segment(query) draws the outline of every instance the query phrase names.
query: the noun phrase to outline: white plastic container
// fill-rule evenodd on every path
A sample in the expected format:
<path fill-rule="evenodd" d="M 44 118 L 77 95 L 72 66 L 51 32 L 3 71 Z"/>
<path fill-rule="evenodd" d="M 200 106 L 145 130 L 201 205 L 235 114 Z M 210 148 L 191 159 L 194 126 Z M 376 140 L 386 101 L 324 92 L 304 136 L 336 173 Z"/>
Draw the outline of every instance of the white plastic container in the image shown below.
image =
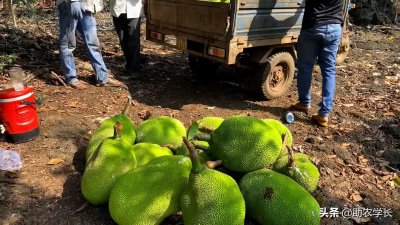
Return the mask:
<path fill-rule="evenodd" d="M 15 151 L 9 150 L 4 149 L 0 148 L 0 170 L 9 171 L 13 171 L 21 169 L 22 165 L 22 164 L 19 153 Z"/>
<path fill-rule="evenodd" d="M 8 71 L 8 73 L 12 82 L 12 85 L 15 91 L 21 91 L 24 89 L 24 85 L 23 72 L 21 68 L 17 66 L 13 66 L 15 67 L 11 67 Z"/>

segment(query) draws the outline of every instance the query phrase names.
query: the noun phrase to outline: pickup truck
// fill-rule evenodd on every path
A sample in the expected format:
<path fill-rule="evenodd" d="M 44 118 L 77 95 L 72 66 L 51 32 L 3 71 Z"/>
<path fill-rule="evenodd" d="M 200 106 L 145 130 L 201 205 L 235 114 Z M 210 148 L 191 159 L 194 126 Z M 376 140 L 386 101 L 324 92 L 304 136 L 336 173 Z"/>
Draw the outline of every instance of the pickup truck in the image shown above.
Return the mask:
<path fill-rule="evenodd" d="M 198 0 L 146 0 L 146 39 L 176 48 L 188 54 L 188 61 L 194 76 L 201 77 L 215 74 L 220 65 L 224 64 L 240 68 L 247 68 L 253 77 L 253 88 L 267 99 L 283 96 L 292 83 L 295 72 L 296 51 L 295 47 L 300 31 L 304 12 L 305 0 L 232 0 L 224 2 L 214 2 Z M 349 50 L 350 43 L 349 38 L 350 33 L 347 29 L 347 23 L 345 23 L 338 58 L 339 63 L 344 60 Z M 349 0 L 344 0 L 344 14 L 347 18 Z"/>

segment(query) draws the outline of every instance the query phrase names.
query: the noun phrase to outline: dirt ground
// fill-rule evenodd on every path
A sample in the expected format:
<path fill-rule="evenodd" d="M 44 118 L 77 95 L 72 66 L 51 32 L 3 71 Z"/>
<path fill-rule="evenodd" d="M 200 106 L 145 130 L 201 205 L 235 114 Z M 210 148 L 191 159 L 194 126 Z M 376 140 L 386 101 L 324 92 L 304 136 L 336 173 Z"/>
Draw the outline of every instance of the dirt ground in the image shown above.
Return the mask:
<path fill-rule="evenodd" d="M 83 156 L 90 134 L 102 119 L 121 112 L 128 93 L 133 97 L 134 103 L 129 115 L 137 125 L 148 115 L 168 115 L 179 119 L 187 126 L 194 120 L 207 116 L 227 117 L 240 114 L 266 118 L 280 119 L 297 97 L 295 81 L 286 95 L 278 99 L 263 101 L 239 86 L 241 79 L 231 68 L 222 68 L 214 79 L 200 82 L 193 79 L 184 53 L 142 39 L 142 52 L 147 58 L 144 78 L 136 81 L 120 80 L 126 83 L 129 89 L 95 87 L 92 82 L 92 70 L 80 42 L 75 53 L 79 77 L 93 85 L 82 91 L 64 87 L 50 79 L 51 72 L 61 75 L 57 53 L 57 18 L 53 10 L 36 15 L 32 18 L 18 19 L 18 28 L 13 30 L 11 22 L 0 19 L 0 54 L 5 55 L 14 53 L 18 56 L 17 61 L 24 69 L 29 86 L 35 88 L 35 95 L 43 100 L 37 111 L 40 119 L 40 136 L 34 140 L 23 144 L 0 142 L 0 148 L 18 151 L 22 156 L 23 166 L 19 173 L 0 173 L 0 224 L 55 224 L 59 225 L 76 224 L 114 224 L 106 206 L 98 207 L 88 206 L 80 212 L 75 211 L 86 202 L 80 192 L 80 181 L 85 162 Z M 307 115 L 295 113 L 295 123 L 287 125 L 293 134 L 296 150 L 308 153 L 321 172 L 317 195 L 327 210 L 340 209 L 372 209 L 376 212 L 384 210 L 388 214 L 346 218 L 341 216 L 322 219 L 321 224 L 328 225 L 373 224 L 398 225 L 400 220 L 400 188 L 393 182 L 400 169 L 400 27 L 390 26 L 353 27 L 352 48 L 344 64 L 337 67 L 337 85 L 334 111 L 331 116 L 331 125 L 327 128 L 321 128 L 311 123 Z M 108 68 L 117 78 L 123 74 L 124 62 L 109 14 L 98 14 L 99 37 L 102 44 L 104 57 Z M 316 69 L 312 87 L 313 100 L 312 111 L 316 113 L 320 99 L 321 77 Z M 179 214 L 167 219 L 163 224 L 183 224 Z M 4 74 L 0 79 L 3 89 L 9 81 Z"/>

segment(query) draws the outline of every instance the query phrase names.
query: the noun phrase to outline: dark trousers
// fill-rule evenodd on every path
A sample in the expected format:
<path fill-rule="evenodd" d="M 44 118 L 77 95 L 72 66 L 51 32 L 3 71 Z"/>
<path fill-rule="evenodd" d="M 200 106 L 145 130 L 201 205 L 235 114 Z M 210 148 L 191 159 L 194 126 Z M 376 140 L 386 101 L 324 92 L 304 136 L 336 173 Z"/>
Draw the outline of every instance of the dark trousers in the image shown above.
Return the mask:
<path fill-rule="evenodd" d="M 127 14 L 122 14 L 118 17 L 113 17 L 113 21 L 115 29 L 118 35 L 120 43 L 126 62 L 125 68 L 129 71 L 136 70 L 140 68 L 139 64 L 140 58 L 140 28 L 141 18 L 127 18 Z"/>

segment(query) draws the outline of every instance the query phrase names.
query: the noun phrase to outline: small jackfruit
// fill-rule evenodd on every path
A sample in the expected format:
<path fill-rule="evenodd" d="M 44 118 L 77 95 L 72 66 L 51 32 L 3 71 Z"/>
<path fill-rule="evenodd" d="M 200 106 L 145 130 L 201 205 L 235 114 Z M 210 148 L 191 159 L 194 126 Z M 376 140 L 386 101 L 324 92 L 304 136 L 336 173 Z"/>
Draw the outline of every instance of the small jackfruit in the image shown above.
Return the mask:
<path fill-rule="evenodd" d="M 114 126 L 117 121 L 120 121 L 123 125 L 124 128 L 120 136 L 126 141 L 132 144 L 135 142 L 136 136 L 135 127 L 132 121 L 127 115 L 131 105 L 131 99 L 128 95 L 128 100 L 121 114 L 116 115 L 103 121 L 99 126 L 94 132 L 89 140 L 86 152 L 86 162 L 89 162 L 92 155 L 96 150 L 100 144 L 105 138 L 112 137 L 114 133 Z"/>
<path fill-rule="evenodd" d="M 137 167 L 141 166 L 146 164 L 155 158 L 162 156 L 169 155 L 173 155 L 173 153 L 169 148 L 158 146 L 160 145 L 149 143 L 139 143 L 134 145 L 133 144 L 132 148 L 135 153 L 137 161 Z"/>
<path fill-rule="evenodd" d="M 245 199 L 247 212 L 249 216 L 258 222 L 263 225 L 319 225 L 320 219 L 320 206 L 313 196 L 309 193 L 301 186 L 293 180 L 285 175 L 276 172 L 268 169 L 262 169 L 245 174 L 239 183 L 239 186 Z"/>
<path fill-rule="evenodd" d="M 200 161 L 197 151 L 192 147 L 189 146 L 190 153 L 190 157 L 192 161 L 192 171 L 189 177 L 189 181 L 182 194 L 181 199 L 181 205 L 183 216 L 184 224 L 188 225 L 211 224 L 218 224 L 223 225 L 227 224 L 232 225 L 243 225 L 245 218 L 245 202 L 238 186 L 235 180 L 228 175 L 216 170 L 206 168 Z"/>
<path fill-rule="evenodd" d="M 317 167 L 312 163 L 307 155 L 302 153 L 293 153 L 291 149 L 289 152 L 290 154 L 284 157 L 279 158 L 275 163 L 273 167 L 273 170 L 286 175 L 290 177 L 302 186 L 311 193 L 315 191 L 317 187 L 319 180 L 320 174 Z"/>
<path fill-rule="evenodd" d="M 187 184 L 191 168 L 191 161 L 188 157 L 175 155 L 173 156 L 162 156 L 154 159 L 147 164 L 126 173 L 117 180 L 112 188 L 109 200 L 109 209 L 111 216 L 116 223 L 120 225 L 156 225 L 161 223 L 164 219 L 180 210 L 180 197 L 185 186 Z"/>
<path fill-rule="evenodd" d="M 289 146 L 292 146 L 293 144 L 293 138 L 292 134 L 287 126 L 286 126 L 281 122 L 279 120 L 271 119 L 263 119 L 264 122 L 271 126 L 275 128 L 281 136 L 283 141 L 286 134 L 288 135 L 287 139 L 287 143 L 285 143 Z"/>
<path fill-rule="evenodd" d="M 87 201 L 94 205 L 98 205 L 107 203 L 110 194 L 111 188 L 117 178 L 128 171 L 136 167 L 136 158 L 132 149 L 132 145 L 121 138 L 120 135 L 122 127 L 118 121 L 115 126 L 115 136 L 111 138 L 105 138 L 97 150 L 93 153 L 92 160 L 89 161 L 82 177 L 81 186 L 81 190 L 83 195 Z"/>
<path fill-rule="evenodd" d="M 186 135 L 186 130 L 182 122 L 174 118 L 166 116 L 160 116 L 156 117 L 152 117 L 146 120 L 139 124 L 136 130 L 136 143 L 140 143 L 144 142 L 157 144 L 164 147 L 168 147 L 173 150 L 177 150 L 175 149 L 182 145 L 182 137 Z"/>

